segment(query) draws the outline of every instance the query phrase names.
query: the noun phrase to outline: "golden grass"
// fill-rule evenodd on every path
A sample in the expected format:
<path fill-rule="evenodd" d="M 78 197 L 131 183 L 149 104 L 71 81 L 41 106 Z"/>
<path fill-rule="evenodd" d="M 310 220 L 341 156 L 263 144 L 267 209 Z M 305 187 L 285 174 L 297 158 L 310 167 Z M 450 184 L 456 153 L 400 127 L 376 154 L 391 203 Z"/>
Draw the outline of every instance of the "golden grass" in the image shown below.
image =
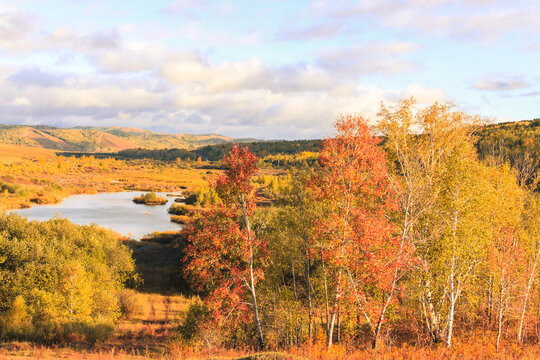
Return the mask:
<path fill-rule="evenodd" d="M 531 360 L 540 358 L 540 347 L 535 344 L 518 344 L 512 340 L 503 341 L 500 351 L 496 350 L 493 334 L 476 333 L 472 334 L 464 334 L 456 338 L 452 349 L 446 349 L 442 344 L 420 347 L 408 345 L 383 347 L 377 350 L 346 347 L 336 343 L 329 351 L 324 345 L 324 341 L 303 345 L 288 350 L 259 352 L 239 349 L 194 349 L 175 341 L 175 330 L 181 322 L 192 300 L 181 295 L 164 295 L 153 293 L 141 295 L 146 299 L 147 309 L 131 319 L 122 319 L 114 335 L 110 340 L 92 347 L 87 344 L 69 344 L 49 347 L 17 342 L 0 345 L 0 359 L 113 359 L 117 360 L 162 359 L 172 360 L 189 359 L 283 360 L 315 359 L 324 360 L 360 360 L 383 359 L 401 360 L 412 359 L 420 360 L 443 359 L 453 360 L 492 359 L 496 360 L 509 359 Z"/>
<path fill-rule="evenodd" d="M 0 163 L 9 164 L 27 159 L 35 160 L 44 159 L 51 159 L 55 157 L 55 153 L 51 150 L 39 148 L 5 144 L 0 144 Z"/>
<path fill-rule="evenodd" d="M 128 319 L 121 319 L 113 337 L 106 342 L 92 346 L 88 344 L 74 343 L 47 347 L 26 343 L 16 342 L 4 344 L 0 347 L 0 359 L 116 359 L 120 360 L 127 359 L 176 359 L 171 356 L 170 345 L 175 335 L 175 330 L 180 324 L 191 300 L 180 295 L 140 294 L 145 297 L 147 308 L 138 315 Z"/>

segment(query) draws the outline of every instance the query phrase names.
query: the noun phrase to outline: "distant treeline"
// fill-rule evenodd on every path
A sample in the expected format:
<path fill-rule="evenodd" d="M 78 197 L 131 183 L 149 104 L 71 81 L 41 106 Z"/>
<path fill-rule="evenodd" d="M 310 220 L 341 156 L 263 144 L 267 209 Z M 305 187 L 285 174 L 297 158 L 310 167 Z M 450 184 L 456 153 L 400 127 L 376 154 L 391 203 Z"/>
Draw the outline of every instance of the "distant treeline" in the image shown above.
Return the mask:
<path fill-rule="evenodd" d="M 519 172 L 519 181 L 523 184 L 530 184 L 537 180 L 536 175 L 540 169 L 540 117 L 531 121 L 523 121 L 494 124 L 483 127 L 477 133 L 477 140 L 476 145 L 479 156 L 482 160 L 500 163 L 509 163 Z"/>
<path fill-rule="evenodd" d="M 186 161 L 195 161 L 199 159 L 203 160 L 214 161 L 220 160 L 231 150 L 235 143 L 224 143 L 226 144 L 210 145 L 193 150 L 179 149 L 161 149 L 157 150 L 140 148 L 123 150 L 116 153 L 92 153 L 70 152 L 59 152 L 58 155 L 79 157 L 86 156 L 92 156 L 100 158 L 106 158 L 110 157 L 118 159 L 150 159 L 164 161 L 174 161 L 178 159 Z M 289 155 L 298 154 L 304 152 L 318 152 L 321 140 L 302 140 L 286 141 L 271 141 L 244 143 L 240 144 L 242 147 L 247 146 L 252 153 L 262 158 L 270 155 L 283 154 Z"/>
<path fill-rule="evenodd" d="M 528 172 L 533 176 L 540 168 L 540 119 L 487 125 L 478 130 L 476 146 L 480 158 L 484 160 L 493 160 L 499 162 L 508 162 L 521 173 Z M 140 148 L 123 150 L 116 153 L 96 153 L 64 152 L 58 153 L 59 155 L 80 157 L 85 156 L 92 156 L 100 158 L 133 159 L 148 159 L 164 161 L 174 161 L 178 159 L 185 161 L 195 161 L 199 159 L 210 161 L 219 161 L 236 143 L 223 143 L 225 144 L 209 145 L 194 150 L 178 149 L 166 149 L 156 150 Z M 321 140 L 296 140 L 294 141 L 268 141 L 241 143 L 240 146 L 247 146 L 252 153 L 262 158 L 274 155 L 292 155 L 304 152 L 319 152 Z M 523 180 L 530 183 L 530 178 Z"/>

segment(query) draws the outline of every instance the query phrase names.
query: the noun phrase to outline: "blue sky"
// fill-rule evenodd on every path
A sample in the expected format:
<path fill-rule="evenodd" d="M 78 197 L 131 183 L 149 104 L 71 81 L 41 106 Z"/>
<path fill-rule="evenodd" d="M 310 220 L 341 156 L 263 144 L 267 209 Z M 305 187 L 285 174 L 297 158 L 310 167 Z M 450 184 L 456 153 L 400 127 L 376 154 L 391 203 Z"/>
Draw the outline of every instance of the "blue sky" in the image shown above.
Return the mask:
<path fill-rule="evenodd" d="M 391 105 L 403 97 L 415 96 L 421 105 L 442 101 L 453 101 L 465 111 L 501 121 L 540 118 L 540 1 L 468 0 L 250 1 L 183 0 L 175 1 L 145 1 L 19 0 L 0 4 L 0 123 L 69 126 L 129 126 L 164 132 L 219 133 L 230 136 L 272 139 L 316 138 L 330 134 L 332 123 L 340 113 L 358 112 L 374 123 L 381 102 Z"/>

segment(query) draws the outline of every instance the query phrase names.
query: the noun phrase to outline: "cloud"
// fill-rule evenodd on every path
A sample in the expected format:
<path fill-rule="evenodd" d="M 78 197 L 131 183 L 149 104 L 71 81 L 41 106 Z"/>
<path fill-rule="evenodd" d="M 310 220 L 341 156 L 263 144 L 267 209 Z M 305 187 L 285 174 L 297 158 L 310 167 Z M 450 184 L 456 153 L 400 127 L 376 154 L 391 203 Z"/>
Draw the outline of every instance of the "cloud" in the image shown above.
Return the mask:
<path fill-rule="evenodd" d="M 17 106 L 29 106 L 31 105 L 31 101 L 27 98 L 23 97 L 16 97 L 12 102 L 11 100 L 10 105 Z"/>
<path fill-rule="evenodd" d="M 122 41 L 120 35 L 116 29 L 110 29 L 87 34 L 79 34 L 71 29 L 63 27 L 57 27 L 52 34 L 46 36 L 45 40 L 48 45 L 53 48 L 67 48 L 78 51 L 89 53 L 100 51 L 107 51 L 119 49 Z"/>
<path fill-rule="evenodd" d="M 531 86 L 528 82 L 518 79 L 486 79 L 477 82 L 473 84 L 473 88 L 477 90 L 498 91 L 506 91 L 526 88 Z"/>
<path fill-rule="evenodd" d="M 540 99 L 540 91 L 533 91 L 531 92 L 523 93 L 515 96 L 524 97 L 539 97 Z"/>
<path fill-rule="evenodd" d="M 306 10 L 309 15 L 316 18 L 330 16 L 336 23 L 347 24 L 362 22 L 374 22 L 388 28 L 401 29 L 409 29 L 429 35 L 456 37 L 461 39 L 472 40 L 492 41 L 509 32 L 524 32 L 536 35 L 540 29 L 540 3 L 523 0 L 516 0 L 512 2 L 512 6 L 505 6 L 507 2 L 495 0 L 462 1 L 444 0 L 431 1 L 419 0 L 368 0 L 354 1 L 338 0 L 333 2 L 319 1 L 312 1 Z"/>
<path fill-rule="evenodd" d="M 163 10 L 164 13 L 177 15 L 185 17 L 193 16 L 196 12 L 207 7 L 211 4 L 211 0 L 177 0 Z"/>
<path fill-rule="evenodd" d="M 323 24 L 319 24 L 304 26 L 297 26 L 289 24 L 285 25 L 279 30 L 275 36 L 277 40 L 284 41 L 302 41 L 313 40 L 330 37 L 337 35 L 340 31 L 342 27 L 336 23 L 325 23 Z"/>
<path fill-rule="evenodd" d="M 359 44 L 352 47 L 337 49 L 332 49 L 324 52 L 316 59 L 316 63 L 322 68 L 330 72 L 350 74 L 371 74 L 376 73 L 389 74 L 401 72 L 409 70 L 417 66 L 410 62 L 400 59 L 399 55 L 409 53 L 419 49 L 419 45 L 408 42 L 398 42 L 396 43 L 377 43 Z"/>
<path fill-rule="evenodd" d="M 374 121 L 381 101 L 392 103 L 404 96 L 414 95 L 427 101 L 443 98 L 444 94 L 441 90 L 415 86 L 402 90 L 363 86 L 354 81 L 345 81 L 330 75 L 323 70 L 309 65 L 300 64 L 274 68 L 265 65 L 260 59 L 252 58 L 236 62 L 215 64 L 194 54 L 170 55 L 172 72 L 144 73 L 136 74 L 112 73 L 100 76 L 92 75 L 54 73 L 54 78 L 48 79 L 49 73 L 38 69 L 33 69 L 41 78 L 41 85 L 34 80 L 28 83 L 26 77 L 32 73 L 25 69 L 13 72 L 9 81 L 0 82 L 0 110 L 3 114 L 3 123 L 44 123 L 61 126 L 87 125 L 104 126 L 132 126 L 172 132 L 219 133 L 232 136 L 250 136 L 263 139 L 288 138 L 314 138 L 331 135 L 331 125 L 340 113 L 359 112 Z M 179 65 L 185 68 L 181 71 L 176 71 Z M 42 88 L 53 84 L 45 92 Z M 65 81 L 55 82 L 56 77 Z"/>
<path fill-rule="evenodd" d="M 408 60 L 408 56 L 420 48 L 417 44 L 405 41 L 360 43 L 353 46 L 345 45 L 324 51 L 314 50 L 314 61 L 300 62 L 286 57 L 273 65 L 260 56 L 250 56 L 253 52 L 249 37 L 234 39 L 239 50 L 231 61 L 218 60 L 224 55 L 202 46 L 204 52 L 184 46 L 174 47 L 175 42 L 186 37 L 194 42 L 230 44 L 231 34 L 213 29 L 207 29 L 196 23 L 186 22 L 172 32 L 162 33 L 156 24 L 126 24 L 100 30 L 85 31 L 80 28 L 60 27 L 36 30 L 28 20 L 23 13 L 19 21 L 11 17 L 7 23 L 20 30 L 18 41 L 6 43 L 5 49 L 25 52 L 24 56 L 37 64 L 44 58 L 51 64 L 31 67 L 5 64 L 0 65 L 0 110 L 3 114 L 2 123 L 44 123 L 61 126 L 87 125 L 104 126 L 131 126 L 173 132 L 218 133 L 233 136 L 251 136 L 264 139 L 281 138 L 313 138 L 331 135 L 331 125 L 340 113 L 357 112 L 374 121 L 381 102 L 391 104 L 403 97 L 415 95 L 422 104 L 447 98 L 442 90 L 419 85 L 389 87 L 384 85 L 367 86 L 358 81 L 360 74 L 395 74 L 419 66 Z M 345 29 L 338 25 L 317 21 L 312 25 L 284 27 L 275 35 L 284 40 L 320 39 L 339 34 Z M 176 3 L 168 10 L 183 14 L 215 6 L 208 1 L 184 1 Z M 152 34 L 140 35 L 151 28 Z M 3 42 L 0 29 L 0 47 Z"/>
<path fill-rule="evenodd" d="M 272 81 L 272 75 L 260 59 L 253 57 L 244 61 L 232 62 L 225 62 L 216 66 L 202 59 L 195 57 L 187 57 L 183 56 L 177 60 L 164 64 L 161 70 L 166 79 L 174 84 L 189 84 L 195 87 L 199 87 L 203 88 L 205 92 L 212 93 L 227 91 L 232 91 L 242 89 L 255 89 L 265 87 Z"/>
<path fill-rule="evenodd" d="M 34 31 L 33 21 L 33 17 L 23 12 L 15 10 L 1 11 L 0 9 L 0 48 L 17 50 L 21 47 L 21 43 Z"/>
<path fill-rule="evenodd" d="M 63 84 L 67 76 L 44 72 L 38 67 L 32 67 L 19 70 L 18 72 L 14 74 L 9 76 L 6 80 L 19 88 L 33 85 L 43 87 L 47 87 L 58 86 Z"/>
<path fill-rule="evenodd" d="M 525 49 L 531 51 L 540 51 L 540 42 L 534 42 L 536 43 L 531 43 L 525 46 Z"/>
<path fill-rule="evenodd" d="M 441 89 L 425 87 L 421 85 L 415 84 L 417 85 L 410 85 L 400 94 L 399 99 L 394 99 L 397 101 L 400 99 L 414 97 L 417 101 L 420 106 L 425 106 L 430 105 L 436 102 L 442 103 L 443 102 L 448 101 L 448 97 L 446 93 Z"/>

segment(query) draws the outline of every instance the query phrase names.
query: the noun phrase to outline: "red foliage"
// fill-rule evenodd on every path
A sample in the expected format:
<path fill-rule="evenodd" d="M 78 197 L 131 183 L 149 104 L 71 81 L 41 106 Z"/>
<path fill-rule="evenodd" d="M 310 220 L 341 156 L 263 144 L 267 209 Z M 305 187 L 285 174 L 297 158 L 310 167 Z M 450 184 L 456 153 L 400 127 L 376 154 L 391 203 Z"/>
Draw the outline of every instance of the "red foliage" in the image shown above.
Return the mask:
<path fill-rule="evenodd" d="M 251 153 L 247 147 L 241 149 L 237 146 L 234 146 L 228 156 L 224 158 L 227 168 L 224 175 L 219 177 L 216 184 L 216 189 L 221 198 L 230 205 L 241 206 L 241 202 L 245 201 L 249 210 L 252 211 L 254 207 L 254 188 L 251 183 L 251 179 L 258 170 L 257 165 L 258 157 Z"/>
<path fill-rule="evenodd" d="M 219 326 L 226 322 L 236 324 L 238 320 L 247 321 L 252 307 L 247 296 L 250 288 L 264 277 L 263 268 L 268 258 L 265 241 L 258 239 L 245 223 L 239 220 L 246 211 L 246 216 L 250 215 L 255 206 L 254 197 L 254 189 L 251 183 L 251 178 L 257 170 L 257 157 L 250 153 L 247 148 L 240 150 L 236 145 L 224 160 L 228 166 L 224 176 L 219 178 L 215 186 L 224 203 L 216 206 L 186 227 L 184 231 L 188 239 L 188 245 L 186 249 L 186 271 L 194 281 L 199 291 L 206 293 L 205 302 L 212 311 L 212 317 Z M 250 262 L 258 258 L 257 266 L 253 266 L 253 284 L 250 280 L 251 275 Z"/>

